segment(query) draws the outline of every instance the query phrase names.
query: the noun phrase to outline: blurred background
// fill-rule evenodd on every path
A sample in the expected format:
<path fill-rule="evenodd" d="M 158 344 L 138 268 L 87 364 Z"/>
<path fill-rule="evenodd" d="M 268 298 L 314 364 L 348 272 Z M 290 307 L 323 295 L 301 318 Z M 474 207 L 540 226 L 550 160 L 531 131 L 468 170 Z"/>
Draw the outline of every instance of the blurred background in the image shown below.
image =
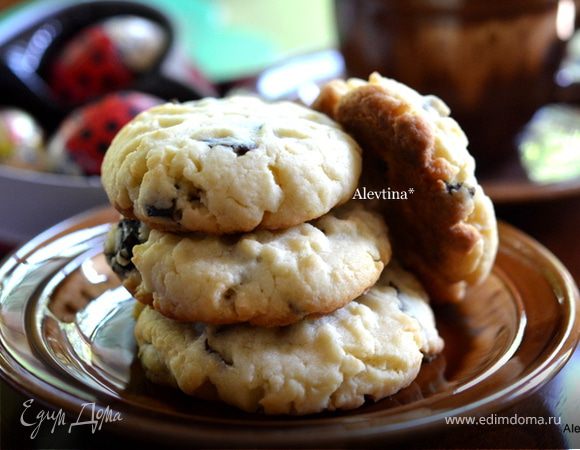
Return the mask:
<path fill-rule="evenodd" d="M 197 0 L 141 0 L 142 3 L 158 8 L 170 18 L 174 25 L 178 39 L 184 51 L 208 78 L 216 83 L 254 75 L 266 67 L 287 57 L 313 51 L 336 47 L 337 42 L 336 29 L 334 22 L 333 0 Z M 1 18 L 5 18 L 33 4 L 48 4 L 54 0 L 32 0 L 26 1 L 0 0 Z"/>

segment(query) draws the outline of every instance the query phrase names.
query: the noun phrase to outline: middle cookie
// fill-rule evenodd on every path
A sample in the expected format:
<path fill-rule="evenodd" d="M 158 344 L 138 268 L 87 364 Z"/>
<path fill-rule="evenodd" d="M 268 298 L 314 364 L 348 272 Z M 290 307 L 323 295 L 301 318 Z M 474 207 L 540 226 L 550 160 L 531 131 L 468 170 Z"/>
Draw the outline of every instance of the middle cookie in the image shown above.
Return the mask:
<path fill-rule="evenodd" d="M 222 236 L 211 236 L 199 234 L 178 235 L 147 229 L 133 221 L 123 221 L 110 232 L 105 251 L 112 268 L 125 280 L 125 285 L 138 300 L 151 305 L 165 316 L 183 321 L 197 321 L 215 324 L 248 322 L 260 326 L 279 326 L 293 323 L 307 316 L 332 312 L 360 295 L 376 282 L 391 253 L 386 226 L 380 216 L 360 208 L 344 207 L 333 211 L 313 222 L 301 224 L 285 230 L 274 232 L 263 230 L 249 234 Z"/>

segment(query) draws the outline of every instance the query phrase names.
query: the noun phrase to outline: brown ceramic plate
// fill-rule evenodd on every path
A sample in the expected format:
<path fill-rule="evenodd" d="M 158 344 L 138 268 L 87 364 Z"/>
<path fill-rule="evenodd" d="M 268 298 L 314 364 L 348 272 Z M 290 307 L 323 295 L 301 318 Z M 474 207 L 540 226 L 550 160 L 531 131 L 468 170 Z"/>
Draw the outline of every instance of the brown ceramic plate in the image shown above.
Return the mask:
<path fill-rule="evenodd" d="M 447 344 L 445 352 L 434 360 L 424 364 L 418 379 L 410 386 L 394 396 L 352 411 L 296 417 L 273 417 L 244 413 L 228 406 L 188 398 L 176 391 L 152 385 L 145 379 L 135 356 L 133 336 L 133 301 L 109 270 L 101 252 L 107 222 L 117 220 L 117 214 L 107 208 L 69 220 L 40 235 L 7 259 L 0 269 L 0 373 L 15 388 L 52 406 L 70 411 L 75 418 L 88 402 L 121 414 L 123 421 L 106 424 L 122 431 L 146 434 L 152 439 L 188 442 L 198 445 L 287 447 L 298 445 L 353 445 L 379 438 L 383 442 L 433 427 L 443 426 L 445 416 L 485 414 L 503 408 L 529 394 L 546 382 L 563 366 L 573 351 L 579 331 L 576 307 L 577 290 L 568 272 L 548 251 L 520 232 L 506 225 L 500 227 L 501 245 L 493 273 L 484 284 L 472 290 L 464 303 L 436 309 L 438 324 Z"/>

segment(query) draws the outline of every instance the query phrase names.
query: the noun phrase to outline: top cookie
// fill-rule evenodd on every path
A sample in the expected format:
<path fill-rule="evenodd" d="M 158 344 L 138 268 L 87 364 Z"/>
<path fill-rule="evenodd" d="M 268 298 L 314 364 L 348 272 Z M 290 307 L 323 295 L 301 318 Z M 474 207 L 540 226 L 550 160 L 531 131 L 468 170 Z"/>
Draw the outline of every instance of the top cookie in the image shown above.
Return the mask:
<path fill-rule="evenodd" d="M 102 168 L 102 182 L 112 204 L 126 217 L 137 218 L 151 227 L 164 231 L 200 231 L 213 234 L 245 232 L 258 228 L 267 229 L 286 228 L 321 216 L 337 205 L 352 197 L 361 171 L 361 151 L 357 144 L 334 122 L 322 114 L 289 102 L 269 104 L 253 97 L 233 97 L 224 99 L 208 99 L 180 104 L 171 103 L 155 107 L 139 115 L 119 132 L 106 153 Z"/>
<path fill-rule="evenodd" d="M 323 88 L 314 106 L 340 123 L 357 141 L 362 147 L 378 156 L 386 164 L 382 188 L 400 191 L 415 190 L 406 200 L 388 200 L 381 202 L 393 239 L 394 251 L 405 264 L 417 272 L 432 295 L 441 300 L 457 300 L 463 297 L 466 285 L 479 282 L 489 274 L 495 258 L 498 242 L 495 214 L 491 201 L 483 192 L 474 175 L 475 162 L 467 150 L 468 141 L 460 127 L 449 115 L 449 108 L 439 99 L 432 96 L 423 96 L 403 84 L 382 77 L 376 73 L 371 75 L 368 82 L 358 79 L 332 81 Z"/>

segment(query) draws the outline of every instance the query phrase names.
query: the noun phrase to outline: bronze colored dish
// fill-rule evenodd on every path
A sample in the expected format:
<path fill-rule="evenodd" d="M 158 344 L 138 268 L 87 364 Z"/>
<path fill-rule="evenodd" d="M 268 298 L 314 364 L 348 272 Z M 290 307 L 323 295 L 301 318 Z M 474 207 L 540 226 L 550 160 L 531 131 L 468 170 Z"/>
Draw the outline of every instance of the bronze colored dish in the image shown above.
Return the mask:
<path fill-rule="evenodd" d="M 484 284 L 470 291 L 466 302 L 436 309 L 438 325 L 446 342 L 445 352 L 431 362 L 425 362 L 416 382 L 396 395 L 352 411 L 296 417 L 271 416 L 243 413 L 229 406 L 189 398 L 177 391 L 153 385 L 145 379 L 135 355 L 133 335 L 133 300 L 110 271 L 101 252 L 107 223 L 117 220 L 117 213 L 109 209 L 102 209 L 64 222 L 38 236 L 6 260 L 0 270 L 0 373 L 5 380 L 25 394 L 78 416 L 84 403 L 95 402 L 98 406 L 121 413 L 122 421 L 103 425 L 109 429 L 146 434 L 152 439 L 169 439 L 173 442 L 193 442 L 197 445 L 289 447 L 302 444 L 310 446 L 362 444 L 376 438 L 384 442 L 443 425 L 445 417 L 461 415 L 480 415 L 499 410 L 533 392 L 555 375 L 572 354 L 580 331 L 577 308 L 578 291 L 571 277 L 559 261 L 539 244 L 510 226 L 500 225 L 500 249 L 492 275 Z"/>

